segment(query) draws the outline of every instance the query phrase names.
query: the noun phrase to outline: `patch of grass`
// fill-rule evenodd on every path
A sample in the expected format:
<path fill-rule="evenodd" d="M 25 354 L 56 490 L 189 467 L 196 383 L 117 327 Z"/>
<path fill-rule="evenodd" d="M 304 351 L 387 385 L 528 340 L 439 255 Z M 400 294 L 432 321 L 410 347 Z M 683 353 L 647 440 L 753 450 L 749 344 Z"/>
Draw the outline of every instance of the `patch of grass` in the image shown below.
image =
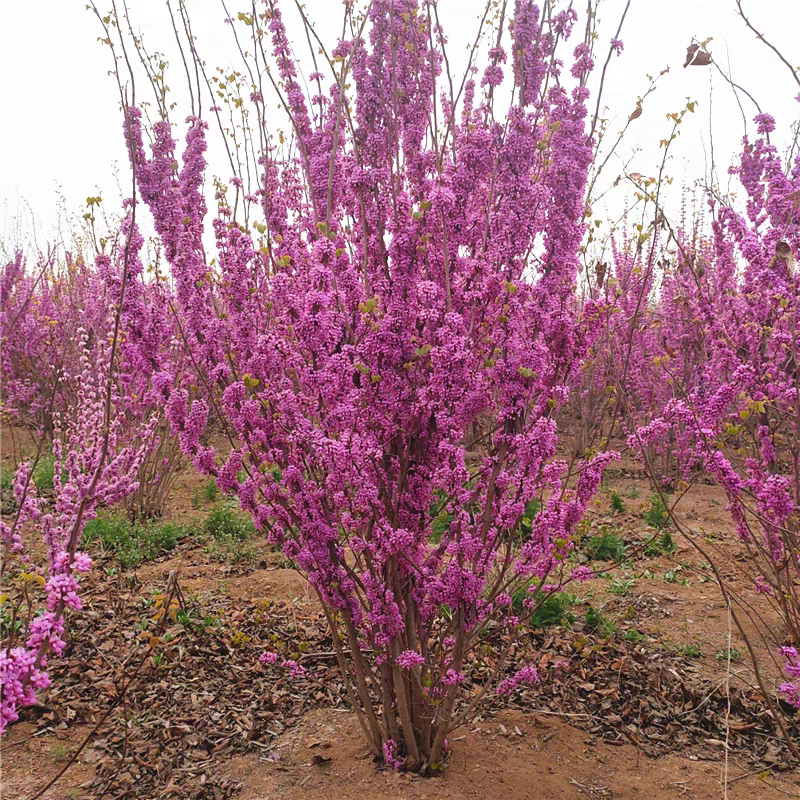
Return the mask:
<path fill-rule="evenodd" d="M 257 531 L 250 516 L 237 508 L 233 500 L 226 500 L 216 504 L 204 522 L 203 531 L 210 540 L 204 551 L 212 560 L 233 563 L 256 561 L 262 554 L 253 548 L 248 541 Z"/>
<path fill-rule="evenodd" d="M 530 618 L 530 623 L 534 628 L 543 629 L 559 625 L 569 627 L 575 620 L 575 615 L 570 611 L 576 600 L 573 595 L 562 591 L 547 596 Z M 518 604 L 521 611 L 522 602 L 517 600 L 516 591 L 512 598 L 512 604 L 516 610 Z"/>
<path fill-rule="evenodd" d="M 595 560 L 621 562 L 625 557 L 627 549 L 623 539 L 606 526 L 602 526 L 600 530 L 600 534 L 591 538 L 588 544 L 588 552 L 591 559 Z"/>
<path fill-rule="evenodd" d="M 631 486 L 626 493 L 626 497 L 632 499 L 636 499 L 640 497 L 640 492 L 638 488 L 634 486 Z"/>
<path fill-rule="evenodd" d="M 55 459 L 52 453 L 43 453 L 40 457 L 33 471 L 33 481 L 37 489 L 42 490 L 52 490 L 54 487 L 54 469 Z"/>
<path fill-rule="evenodd" d="M 221 622 L 219 618 L 208 614 L 204 615 L 201 608 L 199 606 L 195 607 L 180 608 L 176 611 L 175 618 L 175 622 L 181 625 L 188 630 L 198 635 L 202 636 L 207 634 L 221 626 Z"/>
<path fill-rule="evenodd" d="M 612 511 L 620 514 L 624 513 L 626 509 L 624 501 L 622 497 L 618 492 L 611 490 L 609 494 L 610 504 Z"/>
<path fill-rule="evenodd" d="M 664 530 L 663 532 L 647 544 L 644 550 L 644 554 L 649 557 L 656 557 L 662 555 L 672 555 L 676 549 L 676 544 L 669 530 Z"/>
<path fill-rule="evenodd" d="M 230 537 L 225 537 L 218 539 L 212 539 L 203 550 L 211 561 L 235 564 L 251 563 L 263 559 L 264 553 L 260 550 L 255 549 L 249 542 L 235 539 Z"/>
<path fill-rule="evenodd" d="M 650 500 L 650 508 L 645 512 L 644 517 L 646 523 L 651 527 L 658 529 L 666 527 L 670 521 L 668 511 L 660 495 L 653 495 Z"/>
<path fill-rule="evenodd" d="M 98 543 L 104 551 L 114 553 L 118 558 L 123 568 L 133 568 L 143 562 L 152 560 L 175 547 L 179 539 L 186 535 L 188 529 L 172 523 L 150 524 L 133 524 L 124 516 L 115 514 L 101 516 L 88 522 L 84 530 L 83 539 L 88 543 Z"/>
<path fill-rule="evenodd" d="M 0 511 L 4 514 L 12 514 L 16 511 L 17 505 L 12 491 L 14 471 L 13 467 L 7 463 L 2 463 L 0 466 Z"/>
<path fill-rule="evenodd" d="M 610 637 L 614 635 L 618 628 L 618 624 L 614 621 L 592 606 L 590 606 L 585 615 L 585 622 L 587 629 L 598 633 L 604 636 Z"/>
<path fill-rule="evenodd" d="M 614 576 L 611 581 L 609 588 L 610 593 L 619 596 L 627 596 L 635 584 L 636 583 L 635 578 L 631 577 Z"/>
<path fill-rule="evenodd" d="M 699 645 L 693 643 L 678 647 L 678 652 L 682 655 L 688 658 L 697 658 L 702 656 L 702 650 Z"/>
<path fill-rule="evenodd" d="M 249 515 L 237 509 L 235 503 L 227 500 L 216 504 L 204 522 L 203 528 L 205 533 L 217 541 L 228 539 L 239 541 L 244 541 L 255 533 L 255 525 Z"/>
<path fill-rule="evenodd" d="M 200 486 L 195 488 L 193 492 L 191 504 L 193 509 L 199 509 L 208 504 L 217 502 L 221 498 L 221 493 L 217 485 L 215 480 L 212 478 Z"/>
<path fill-rule="evenodd" d="M 9 463 L 2 463 L 0 466 L 0 490 L 11 490 L 12 486 L 14 470 Z"/>

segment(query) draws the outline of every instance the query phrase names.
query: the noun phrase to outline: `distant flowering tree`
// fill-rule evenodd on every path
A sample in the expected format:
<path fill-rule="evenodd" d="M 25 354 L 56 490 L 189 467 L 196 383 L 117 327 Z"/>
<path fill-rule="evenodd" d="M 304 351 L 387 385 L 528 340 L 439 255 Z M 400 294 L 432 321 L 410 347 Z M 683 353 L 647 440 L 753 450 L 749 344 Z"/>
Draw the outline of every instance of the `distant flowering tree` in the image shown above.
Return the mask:
<path fill-rule="evenodd" d="M 89 333 L 90 345 L 96 335 L 103 339 L 108 333 L 108 300 L 102 280 L 94 269 L 82 259 L 52 251 L 39 257 L 32 268 L 19 252 L 0 271 L 0 295 L 2 299 L 3 337 L 0 343 L 0 364 L 4 383 L 1 409 L 8 419 L 37 428 L 49 440 L 53 435 L 53 415 L 64 411 L 74 403 L 80 381 L 78 365 L 82 344 L 75 335 L 80 326 Z"/>
<path fill-rule="evenodd" d="M 85 524 L 97 515 L 97 508 L 117 504 L 136 489 L 135 476 L 149 449 L 158 417 L 153 414 L 140 432 L 139 441 L 131 447 L 120 433 L 126 429 L 108 415 L 111 403 L 119 402 L 119 397 L 106 391 L 111 346 L 99 343 L 91 354 L 87 348 L 88 332 L 84 330 L 76 332 L 83 353 L 78 364 L 81 380 L 73 412 L 67 419 L 55 413 L 53 446 L 54 468 L 52 505 L 37 490 L 31 478 L 38 458 L 18 465 L 13 480 L 13 493 L 17 508 L 10 521 L 0 520 L 0 543 L 2 547 L 2 584 L 9 587 L 2 601 L 9 616 L 0 658 L 0 731 L 18 718 L 19 708 L 34 704 L 37 691 L 51 684 L 47 669 L 50 654 L 61 655 L 65 646 L 65 611 L 82 609 L 78 574 L 91 568 L 91 558 L 79 548 Z M 31 556 L 24 534 L 26 528 L 40 533 L 46 552 L 46 568 L 42 568 Z M 37 601 L 40 590 L 44 593 L 43 606 Z"/>
<path fill-rule="evenodd" d="M 593 65 L 590 30 L 574 51 L 571 92 L 556 51 L 578 18 L 574 11 L 517 0 L 509 27 L 504 6 L 486 68 L 478 81 L 472 64 L 459 89 L 451 79 L 435 2 L 374 0 L 360 19 L 345 7 L 350 35 L 324 56 L 331 73 L 308 76 L 317 93 L 307 102 L 276 2 L 228 21 L 247 30 L 251 85 L 238 74 L 217 78 L 215 114 L 240 112 L 246 146 L 232 154 L 231 186 L 216 183 L 215 260 L 209 263 L 204 248 L 206 123 L 197 114 L 189 119 L 181 165 L 165 105 L 150 132 L 152 148 L 145 150 L 141 111 L 129 107 L 129 145 L 142 199 L 149 207 L 174 279 L 183 328 L 197 371 L 193 386 L 182 380 L 162 384 L 168 417 L 185 453 L 225 491 L 235 491 L 256 522 L 307 577 L 325 610 L 348 696 L 374 754 L 396 768 L 440 770 L 448 736 L 504 674 L 520 626 L 545 596 L 571 578 L 567 564 L 574 531 L 613 453 L 571 466 L 557 458 L 556 414 L 567 398 L 567 380 L 585 351 L 590 331 L 578 314 L 573 294 L 587 174 L 594 152 L 585 124 L 586 79 Z M 290 142 L 269 139 L 261 79 L 268 75 L 293 128 Z M 481 644 L 500 643 L 491 678 L 468 702 L 463 693 Z M 213 410 L 234 447 L 224 459 L 201 440 Z M 539 678 L 534 667 L 521 667 L 502 679 L 501 693 Z M 261 659 L 299 674 L 303 667 L 269 651 Z M 498 118 L 494 99 L 501 85 L 512 100 L 508 111 Z"/>
<path fill-rule="evenodd" d="M 716 574 L 735 621 L 751 652 L 760 686 L 769 700 L 770 694 L 744 619 L 748 617 L 788 679 L 779 688 L 788 703 L 800 708 L 800 688 L 797 647 L 800 642 L 800 555 L 800 373 L 798 369 L 798 284 L 795 255 L 800 247 L 800 154 L 784 165 L 770 137 L 775 121 L 765 113 L 755 117 L 759 136 L 752 142 L 746 136 L 740 162 L 729 171 L 738 176 L 747 196 L 744 215 L 723 198 L 711 197 L 712 235 L 696 248 L 681 247 L 678 271 L 664 285 L 656 306 L 662 309 L 656 361 L 673 394 L 660 412 L 631 431 L 628 444 L 646 457 L 648 448 L 669 452 L 681 466 L 683 480 L 690 481 L 703 472 L 711 475 L 727 495 L 728 507 L 745 555 L 737 570 L 781 619 L 781 627 L 766 622 L 741 591 L 718 570 Z"/>
<path fill-rule="evenodd" d="M 171 436 L 165 425 L 160 392 L 164 374 L 181 375 L 183 348 L 173 334 L 168 291 L 158 282 L 144 283 L 139 255 L 144 240 L 135 226 L 135 187 L 132 182 L 125 219 L 114 242 L 102 242 L 91 269 L 85 261 L 68 258 L 60 271 L 56 258 L 40 259 L 33 277 L 26 273 L 23 259 L 18 253 L 0 274 L 1 376 L 5 387 L 12 387 L 4 399 L 4 413 L 18 423 L 33 425 L 38 444 L 35 456 L 18 464 L 12 480 L 13 510 L 0 520 L 0 577 L 4 622 L 0 655 L 0 732 L 19 718 L 19 709 L 35 704 L 37 691 L 49 686 L 48 659 L 63 654 L 67 637 L 66 613 L 82 608 L 78 575 L 91 567 L 91 558 L 80 549 L 84 527 L 103 508 L 127 501 L 138 493 L 136 508 L 159 497 L 170 476 L 152 454 L 162 454 Z M 32 478 L 47 445 L 52 448 L 52 486 L 41 492 Z M 36 547 L 37 536 L 45 547 Z"/>
<path fill-rule="evenodd" d="M 19 253 L 0 272 L 0 316 L 4 333 L 0 346 L 0 367 L 4 390 L 0 406 L 6 420 L 31 429 L 52 444 L 57 416 L 62 427 L 74 423 L 85 378 L 84 357 L 88 354 L 100 366 L 113 331 L 115 301 L 120 295 L 123 264 L 121 241 L 126 241 L 129 222 L 124 222 L 112 237 L 105 238 L 95 258 L 50 252 L 31 269 Z M 183 461 L 176 437 L 170 433 L 164 414 L 162 386 L 185 368 L 185 348 L 173 310 L 175 303 L 170 287 L 163 275 L 147 276 L 139 255 L 145 241 L 137 229 L 132 231 L 128 264 L 128 280 L 120 320 L 121 336 L 114 380 L 116 401 L 114 414 L 120 437 L 130 444 L 148 427 L 153 413 L 161 417 L 154 436 L 149 434 L 147 455 L 140 465 L 136 491 L 125 500 L 131 518 L 161 515 L 169 490 L 181 469 Z"/>

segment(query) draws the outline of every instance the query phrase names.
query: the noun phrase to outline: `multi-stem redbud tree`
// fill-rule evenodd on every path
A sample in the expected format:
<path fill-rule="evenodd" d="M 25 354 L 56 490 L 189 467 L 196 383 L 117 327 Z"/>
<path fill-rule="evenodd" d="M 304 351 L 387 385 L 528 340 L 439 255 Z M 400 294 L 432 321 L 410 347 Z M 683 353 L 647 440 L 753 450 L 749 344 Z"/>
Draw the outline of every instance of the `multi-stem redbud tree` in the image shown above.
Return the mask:
<path fill-rule="evenodd" d="M 324 608 L 347 693 L 374 755 L 398 768 L 440 770 L 449 734 L 495 686 L 503 693 L 539 677 L 534 667 L 506 663 L 521 624 L 540 600 L 568 580 L 571 538 L 611 453 L 571 467 L 557 457 L 556 413 L 566 400 L 566 382 L 585 350 L 589 330 L 577 313 L 573 294 L 587 173 L 594 151 L 585 122 L 586 80 L 593 65 L 591 29 L 574 49 L 570 76 L 556 52 L 577 21 L 573 8 L 518 0 L 498 18 L 485 70 L 479 76 L 473 62 L 460 85 L 451 75 L 435 2 L 374 0 L 360 19 L 345 3 L 346 34 L 330 54 L 320 45 L 327 71 L 308 75 L 315 93 L 308 103 L 277 4 L 269 1 L 229 22 L 247 53 L 250 86 L 240 72 L 217 78 L 212 114 L 240 113 L 231 165 L 246 163 L 229 183 L 216 182 L 215 259 L 204 250 L 206 121 L 191 116 L 180 165 L 165 104 L 145 146 L 140 109 L 128 108 L 129 146 L 142 199 L 149 207 L 174 279 L 183 329 L 198 371 L 193 384 L 164 385 L 168 417 L 195 465 L 233 493 L 310 583 Z M 263 80 L 270 81 L 291 124 L 291 137 L 270 138 Z M 497 644 L 490 680 L 465 699 L 479 644 Z M 234 446 L 224 457 L 201 438 L 212 410 Z M 301 671 L 280 652 L 266 652 L 261 661 Z M 497 113 L 501 93 L 509 110 Z"/>

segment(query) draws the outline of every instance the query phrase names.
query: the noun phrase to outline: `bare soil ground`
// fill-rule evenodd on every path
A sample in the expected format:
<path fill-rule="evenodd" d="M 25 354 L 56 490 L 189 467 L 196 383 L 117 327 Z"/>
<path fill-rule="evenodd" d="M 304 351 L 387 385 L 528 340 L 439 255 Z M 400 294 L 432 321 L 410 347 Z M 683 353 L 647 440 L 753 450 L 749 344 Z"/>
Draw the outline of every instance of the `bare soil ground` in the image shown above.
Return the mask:
<path fill-rule="evenodd" d="M 728 799 L 800 797 L 800 775 L 756 691 L 745 645 L 729 622 L 718 588 L 699 554 L 673 531 L 676 552 L 647 557 L 635 549 L 654 534 L 643 519 L 653 492 L 633 467 L 614 474 L 592 506 L 586 538 L 609 529 L 635 553 L 623 566 L 595 563 L 609 572 L 569 591 L 577 595 L 564 621 L 545 630 L 531 630 L 520 642 L 516 661 L 536 664 L 544 678 L 540 686 L 516 693 L 452 736 L 445 776 L 433 780 L 378 769 L 368 755 L 355 719 L 344 703 L 324 618 L 305 581 L 263 540 L 252 538 L 246 559 L 222 560 L 192 536 L 161 557 L 131 570 L 119 569 L 110 554 L 97 554 L 97 565 L 85 583 L 86 610 L 71 619 L 72 638 L 64 658 L 52 663 L 53 687 L 13 725 L 2 743 L 2 798 L 31 798 L 69 764 L 46 798 L 242 798 L 246 800 L 454 798 L 586 798 L 722 798 L 727 752 Z M 712 486 L 695 486 L 679 506 L 683 519 L 703 541 L 733 558 L 737 550 L 721 492 Z M 201 520 L 209 509 L 191 502 L 202 479 L 188 471 L 177 481 L 167 513 L 175 521 Z M 258 665 L 257 656 L 267 644 L 298 656 L 312 677 L 292 681 L 279 671 Z M 152 654 L 146 655 L 176 576 L 181 596 Z M 624 497 L 624 511 L 610 509 L 609 489 Z M 588 609 L 598 612 L 608 629 L 587 624 Z M 766 669 L 771 686 L 781 677 L 778 669 Z"/>

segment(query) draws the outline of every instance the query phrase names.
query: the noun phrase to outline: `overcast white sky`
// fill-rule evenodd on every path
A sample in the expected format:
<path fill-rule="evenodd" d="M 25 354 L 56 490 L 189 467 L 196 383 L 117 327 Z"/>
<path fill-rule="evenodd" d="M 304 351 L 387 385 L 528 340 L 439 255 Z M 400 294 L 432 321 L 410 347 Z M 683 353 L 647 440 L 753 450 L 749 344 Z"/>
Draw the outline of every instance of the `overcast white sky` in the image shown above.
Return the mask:
<path fill-rule="evenodd" d="M 29 235 L 33 217 L 39 246 L 54 236 L 60 195 L 69 211 L 82 214 L 86 196 L 100 193 L 111 210 L 120 204 L 114 168 L 126 169 L 116 86 L 109 74 L 109 51 L 96 41 L 102 30 L 82 0 L 0 0 L 0 70 L 3 75 L 3 121 L 0 127 L 0 240 Z M 690 39 L 713 37 L 710 48 L 718 62 L 730 65 L 731 74 L 778 120 L 777 144 L 788 143 L 790 124 L 800 116 L 800 104 L 794 99 L 800 90 L 786 66 L 753 36 L 736 14 L 734 0 L 633 0 L 621 37 L 626 45 L 622 57 L 612 59 L 603 100 L 613 111 L 612 133 L 620 128 L 647 86 L 646 75 L 671 67 L 618 152 L 627 160 L 633 154 L 629 170 L 654 175 L 660 158 L 658 142 L 668 134 L 667 112 L 681 109 L 689 97 L 699 101 L 696 114 L 685 123 L 668 170 L 675 179 L 673 194 L 706 172 L 710 126 L 713 131 L 715 158 L 720 176 L 739 146 L 743 132 L 741 114 L 731 91 L 710 67 L 681 67 Z M 754 25 L 781 50 L 793 65 L 800 67 L 800 0 L 744 0 L 744 8 Z M 187 0 L 201 54 L 210 67 L 235 64 L 230 28 L 222 23 L 224 13 L 220 0 Z M 454 59 L 473 41 L 485 0 L 439 0 L 440 13 Z M 149 48 L 174 53 L 173 37 L 164 0 L 128 0 L 128 7 Z M 305 0 L 305 8 L 323 37 L 333 42 L 341 23 L 341 0 Z M 600 12 L 603 59 L 626 0 L 602 0 Z M 290 36 L 302 54 L 308 51 L 293 2 L 283 3 Z M 173 99 L 182 100 L 183 72 L 176 55 L 172 60 Z M 249 1 L 228 0 L 232 14 L 249 6 Z M 212 161 L 213 172 L 229 178 L 224 161 Z M 609 179 L 620 173 L 621 162 L 615 158 L 608 166 Z M 756 112 L 746 99 L 742 100 L 749 121 Z M 712 116 L 709 120 L 709 86 L 714 85 Z"/>

